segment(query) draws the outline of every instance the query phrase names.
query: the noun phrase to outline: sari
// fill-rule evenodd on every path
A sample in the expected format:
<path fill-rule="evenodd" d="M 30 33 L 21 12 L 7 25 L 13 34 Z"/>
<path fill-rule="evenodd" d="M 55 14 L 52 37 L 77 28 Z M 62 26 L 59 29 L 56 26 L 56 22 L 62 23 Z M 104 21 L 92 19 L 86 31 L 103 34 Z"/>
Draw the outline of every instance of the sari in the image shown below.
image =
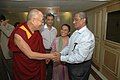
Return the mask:
<path fill-rule="evenodd" d="M 53 80 L 69 80 L 68 71 L 66 64 L 63 62 L 59 63 L 55 62 L 53 64 Z M 59 52 L 66 46 L 68 45 L 66 44 L 65 43 L 63 47 L 63 45 L 62 38 L 60 37 L 58 37 L 53 41 L 52 46 L 52 51 L 56 51 Z"/>

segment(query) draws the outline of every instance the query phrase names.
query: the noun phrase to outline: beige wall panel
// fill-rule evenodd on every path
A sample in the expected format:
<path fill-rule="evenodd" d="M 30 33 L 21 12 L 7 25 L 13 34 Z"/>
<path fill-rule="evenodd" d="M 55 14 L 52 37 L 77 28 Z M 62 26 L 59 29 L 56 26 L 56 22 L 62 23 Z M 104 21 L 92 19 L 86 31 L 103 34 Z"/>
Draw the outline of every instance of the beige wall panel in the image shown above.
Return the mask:
<path fill-rule="evenodd" d="M 95 64 L 97 65 L 98 64 L 97 55 L 97 47 L 95 45 L 95 49 L 93 55 L 93 59 L 92 59 Z"/>
<path fill-rule="evenodd" d="M 115 66 L 118 66 L 116 65 L 117 59 L 117 55 L 114 55 L 116 54 L 109 52 L 111 51 L 105 50 L 104 59 L 104 65 L 106 66 L 115 73 Z"/>
<path fill-rule="evenodd" d="M 119 68 L 118 70 L 119 66 L 119 54 L 120 54 L 118 50 L 113 48 L 114 47 L 110 47 L 114 45 L 109 44 L 110 46 L 109 45 L 108 47 L 108 43 L 105 47 L 104 60 L 104 64 L 103 65 L 107 67 L 111 72 L 118 76 L 119 76 Z"/>
<path fill-rule="evenodd" d="M 96 59 L 97 57 L 97 45 L 95 45 L 95 49 L 93 54 L 93 58 Z"/>
<path fill-rule="evenodd" d="M 101 25 L 102 15 L 102 11 L 96 11 L 95 14 L 95 36 L 99 38 L 100 38 L 101 34 L 100 36 L 101 32 Z"/>
<path fill-rule="evenodd" d="M 111 71 L 104 66 L 102 66 L 102 74 L 108 78 L 108 80 L 118 80 L 118 78 L 112 73 L 111 72 Z"/>
<path fill-rule="evenodd" d="M 120 44 L 118 43 L 113 42 L 105 39 L 106 35 L 107 18 L 107 13 L 110 12 L 118 10 L 120 10 L 120 1 L 115 1 L 115 0 L 107 4 L 100 7 L 100 6 L 95 8 L 88 11 L 87 10 L 88 17 L 88 21 L 91 21 L 87 24 L 91 26 L 92 24 L 94 28 L 92 28 L 90 29 L 94 32 L 96 41 L 95 51 L 93 55 L 93 62 L 96 64 L 98 64 L 99 61 L 99 66 L 100 70 L 103 74 L 104 75 L 109 79 L 107 80 L 120 80 Z"/>
<path fill-rule="evenodd" d="M 107 12 L 110 12 L 120 10 L 120 2 L 116 2 L 113 4 L 111 4 L 107 6 Z"/>
<path fill-rule="evenodd" d="M 94 33 L 95 33 L 95 28 L 94 30 L 95 26 L 95 18 L 94 14 L 95 16 L 94 10 L 92 11 L 87 12 L 88 22 L 87 24 L 89 29 Z"/>
<path fill-rule="evenodd" d="M 94 51 L 93 58 L 94 59 L 96 59 L 96 62 L 99 63 L 99 53 L 100 47 L 99 49 L 100 45 L 97 41 L 96 43 Z"/>

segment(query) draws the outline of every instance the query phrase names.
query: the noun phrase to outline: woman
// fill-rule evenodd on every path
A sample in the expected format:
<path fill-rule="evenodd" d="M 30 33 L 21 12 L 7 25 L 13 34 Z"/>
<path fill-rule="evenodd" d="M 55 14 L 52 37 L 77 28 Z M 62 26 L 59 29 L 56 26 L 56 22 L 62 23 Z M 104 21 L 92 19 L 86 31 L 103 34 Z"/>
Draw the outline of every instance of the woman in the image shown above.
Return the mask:
<path fill-rule="evenodd" d="M 61 27 L 61 33 L 60 31 L 61 36 L 57 37 L 54 41 L 52 45 L 52 51 L 56 51 L 60 52 L 68 43 L 70 31 L 70 26 L 67 24 L 63 24 Z M 53 65 L 53 80 L 69 80 L 67 68 L 65 64 L 66 63 L 61 62 L 61 63 L 54 62 Z"/>

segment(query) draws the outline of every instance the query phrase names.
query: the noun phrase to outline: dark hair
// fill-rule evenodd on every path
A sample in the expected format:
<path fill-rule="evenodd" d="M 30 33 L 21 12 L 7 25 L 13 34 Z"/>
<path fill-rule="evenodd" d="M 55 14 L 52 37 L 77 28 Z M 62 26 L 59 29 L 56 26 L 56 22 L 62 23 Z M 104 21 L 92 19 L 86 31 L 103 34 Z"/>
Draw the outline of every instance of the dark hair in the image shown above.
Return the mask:
<path fill-rule="evenodd" d="M 6 19 L 6 18 L 2 13 L 0 16 L 0 22 L 1 20 L 5 21 Z"/>
<path fill-rule="evenodd" d="M 62 28 L 63 26 L 67 26 L 70 33 L 70 28 L 71 30 L 70 25 L 66 24 L 64 24 L 60 27 Z"/>
<path fill-rule="evenodd" d="M 50 13 L 48 13 L 48 15 L 47 13 L 45 18 L 47 19 L 48 16 L 52 16 L 54 20 L 54 15 Z"/>
<path fill-rule="evenodd" d="M 14 27 L 18 27 L 16 26 L 20 24 L 20 22 L 16 22 L 14 25 Z"/>

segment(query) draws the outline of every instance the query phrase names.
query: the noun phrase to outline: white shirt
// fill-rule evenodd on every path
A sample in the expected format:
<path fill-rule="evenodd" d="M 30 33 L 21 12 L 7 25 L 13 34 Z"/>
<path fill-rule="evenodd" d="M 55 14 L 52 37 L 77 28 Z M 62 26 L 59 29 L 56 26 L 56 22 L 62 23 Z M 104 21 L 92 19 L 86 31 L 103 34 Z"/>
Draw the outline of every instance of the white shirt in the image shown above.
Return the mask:
<path fill-rule="evenodd" d="M 85 26 L 79 30 L 76 30 L 71 36 L 69 40 L 68 46 L 67 46 L 60 52 L 61 54 L 61 61 L 62 61 L 73 64 L 76 63 L 81 63 L 85 61 L 90 60 L 92 58 L 93 50 L 95 45 L 95 41 L 93 33 Z"/>
<path fill-rule="evenodd" d="M 53 41 L 56 37 L 57 33 L 57 29 L 56 28 L 52 26 L 51 30 L 49 30 L 46 24 L 45 24 L 42 30 L 41 29 L 41 34 L 43 38 L 43 42 L 45 49 L 50 49 Z"/>

